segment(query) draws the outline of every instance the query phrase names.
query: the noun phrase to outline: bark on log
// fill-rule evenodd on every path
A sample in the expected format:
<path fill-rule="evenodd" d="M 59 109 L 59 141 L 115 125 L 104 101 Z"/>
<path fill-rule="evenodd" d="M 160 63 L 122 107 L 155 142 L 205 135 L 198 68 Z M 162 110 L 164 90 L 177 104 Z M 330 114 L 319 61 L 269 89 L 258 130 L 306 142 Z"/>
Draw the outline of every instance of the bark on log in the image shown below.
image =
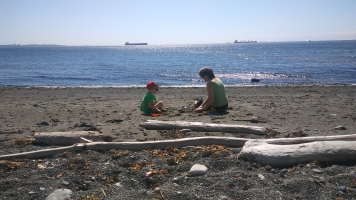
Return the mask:
<path fill-rule="evenodd" d="M 218 132 L 241 133 L 252 134 L 261 135 L 265 135 L 267 130 L 266 128 L 255 126 L 234 125 L 232 124 L 217 124 L 211 123 L 195 122 L 173 121 L 164 121 L 152 120 L 148 120 L 148 121 L 140 124 L 139 126 L 147 129 L 164 130 L 179 129 L 177 130 L 186 129 L 190 129 L 193 131 L 197 131 Z"/>
<path fill-rule="evenodd" d="M 297 164 L 314 161 L 321 162 L 345 162 L 356 161 L 356 141 L 319 141 L 307 143 L 286 145 L 281 145 L 269 144 L 265 141 L 261 140 L 251 140 L 246 142 L 242 150 L 238 155 L 238 159 L 243 159 L 249 161 L 256 162 L 265 165 L 269 165 L 273 167 L 280 167 L 297 165 Z"/>
<path fill-rule="evenodd" d="M 48 145 L 67 146 L 82 142 L 81 137 L 91 140 L 95 142 L 108 142 L 113 141 L 113 138 L 109 136 L 102 134 L 97 131 L 74 131 L 72 132 L 43 132 L 35 133 L 34 136 L 35 140 L 34 142 L 43 144 Z"/>

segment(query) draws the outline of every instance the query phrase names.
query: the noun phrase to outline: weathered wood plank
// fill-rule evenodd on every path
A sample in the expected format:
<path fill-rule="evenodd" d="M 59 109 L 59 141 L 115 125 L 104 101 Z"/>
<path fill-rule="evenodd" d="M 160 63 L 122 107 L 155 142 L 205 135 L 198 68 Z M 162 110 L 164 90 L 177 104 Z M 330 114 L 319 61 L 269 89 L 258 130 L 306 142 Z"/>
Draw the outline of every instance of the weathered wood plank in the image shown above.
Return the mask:
<path fill-rule="evenodd" d="M 47 145 L 69 146 L 77 143 L 81 143 L 81 137 L 91 140 L 95 142 L 108 142 L 113 141 L 113 138 L 109 136 L 99 133 L 101 132 L 95 131 L 73 131 L 69 132 L 39 132 L 34 134 L 35 142 Z"/>
<path fill-rule="evenodd" d="M 261 135 L 265 135 L 267 130 L 267 129 L 263 127 L 253 126 L 238 125 L 228 124 L 218 124 L 210 123 L 196 122 L 174 121 L 164 121 L 152 120 L 148 120 L 148 121 L 140 124 L 140 128 L 141 127 L 148 129 L 162 130 L 166 130 L 179 129 L 177 130 L 186 129 L 190 129 L 193 131 L 197 131 L 218 132 L 241 133 Z"/>

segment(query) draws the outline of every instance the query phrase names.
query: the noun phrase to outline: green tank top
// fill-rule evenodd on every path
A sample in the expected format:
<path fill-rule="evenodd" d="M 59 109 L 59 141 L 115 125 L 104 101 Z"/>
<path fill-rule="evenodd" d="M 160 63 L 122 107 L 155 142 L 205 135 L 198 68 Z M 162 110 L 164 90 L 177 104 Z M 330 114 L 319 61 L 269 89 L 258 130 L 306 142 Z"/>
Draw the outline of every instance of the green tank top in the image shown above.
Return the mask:
<path fill-rule="evenodd" d="M 213 83 L 214 97 L 214 102 L 212 106 L 215 107 L 220 107 L 225 105 L 229 102 L 228 101 L 226 93 L 224 86 L 222 82 L 219 78 L 215 78 L 210 81 Z"/>

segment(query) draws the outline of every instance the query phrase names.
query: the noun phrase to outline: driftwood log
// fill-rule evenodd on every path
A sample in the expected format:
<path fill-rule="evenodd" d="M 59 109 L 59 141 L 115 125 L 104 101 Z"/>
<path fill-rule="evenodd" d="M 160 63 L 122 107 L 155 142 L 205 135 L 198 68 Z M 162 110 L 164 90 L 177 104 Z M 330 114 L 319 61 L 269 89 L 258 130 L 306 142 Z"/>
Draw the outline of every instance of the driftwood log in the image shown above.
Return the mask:
<path fill-rule="evenodd" d="M 84 143 L 80 143 L 65 147 L 57 148 L 45 149 L 36 151 L 26 152 L 14 154 L 4 155 L 0 155 L 0 160 L 9 159 L 14 159 L 25 158 L 29 159 L 34 158 L 39 158 L 49 156 L 67 151 L 88 150 L 108 150 L 112 149 L 123 150 L 132 150 L 163 149 L 171 146 L 176 147 L 194 146 L 203 145 L 212 145 L 210 144 L 222 145 L 232 147 L 243 147 L 247 141 L 251 140 L 245 138 L 227 137 L 195 137 L 193 138 L 186 138 L 174 140 L 151 141 L 141 142 L 102 142 Z M 273 146 L 273 145 L 280 148 L 287 147 L 291 144 L 296 144 L 312 142 L 317 141 L 356 141 L 356 134 L 352 135 L 330 136 L 311 137 L 295 138 L 285 138 L 273 139 L 261 140 L 266 144 Z M 241 152 L 240 158 L 246 158 Z M 246 153 L 248 149 L 244 147 Z"/>
<path fill-rule="evenodd" d="M 210 123 L 196 122 L 174 121 L 164 121 L 152 120 L 148 120 L 148 121 L 140 124 L 139 126 L 148 129 L 162 130 L 166 130 L 179 129 L 177 130 L 186 129 L 190 129 L 193 131 L 198 131 L 217 132 L 240 133 L 252 134 L 261 135 L 265 135 L 267 130 L 266 128 L 255 126 L 236 125 L 230 124 L 220 124 Z"/>
<path fill-rule="evenodd" d="M 282 145 L 270 144 L 266 141 L 260 140 L 251 140 L 246 142 L 241 152 L 239 153 L 238 158 L 241 159 L 275 167 L 291 166 L 296 165 L 302 163 L 314 161 L 321 162 L 345 162 L 356 161 L 356 141 L 319 141 L 306 143 L 294 144 Z"/>
<path fill-rule="evenodd" d="M 193 138 L 188 138 L 173 140 L 152 141 L 140 142 L 100 142 L 84 143 L 80 143 L 65 147 L 45 149 L 36 151 L 26 152 L 14 154 L 4 155 L 0 155 L 0 160 L 13 159 L 20 159 L 24 158 L 28 159 L 37 158 L 41 158 L 49 156 L 67 151 L 92 150 L 109 150 L 113 149 L 122 150 L 132 150 L 139 151 L 137 150 L 159 149 L 163 149 L 171 146 L 176 147 L 194 146 L 203 145 L 212 145 L 212 144 L 228 146 L 233 147 L 242 147 L 248 139 L 231 137 L 197 137 Z"/>
<path fill-rule="evenodd" d="M 34 142 L 43 144 L 48 145 L 67 146 L 83 142 L 81 138 L 84 138 L 90 140 L 94 142 L 109 142 L 113 141 L 113 138 L 109 136 L 99 133 L 101 132 L 95 131 L 75 131 L 71 132 L 39 132 L 34 134 L 35 141 Z"/>

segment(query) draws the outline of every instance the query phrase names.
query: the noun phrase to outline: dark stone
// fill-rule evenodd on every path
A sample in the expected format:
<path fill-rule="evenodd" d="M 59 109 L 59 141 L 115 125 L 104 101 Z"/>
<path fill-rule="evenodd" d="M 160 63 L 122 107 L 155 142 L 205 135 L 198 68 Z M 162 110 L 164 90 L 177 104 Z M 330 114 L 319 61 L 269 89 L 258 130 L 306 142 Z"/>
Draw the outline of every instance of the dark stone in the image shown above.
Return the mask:
<path fill-rule="evenodd" d="M 45 121 L 43 121 L 38 123 L 35 125 L 42 126 L 49 126 L 49 123 Z"/>
<path fill-rule="evenodd" d="M 338 189 L 343 192 L 345 193 L 347 189 L 345 186 L 339 186 Z"/>

